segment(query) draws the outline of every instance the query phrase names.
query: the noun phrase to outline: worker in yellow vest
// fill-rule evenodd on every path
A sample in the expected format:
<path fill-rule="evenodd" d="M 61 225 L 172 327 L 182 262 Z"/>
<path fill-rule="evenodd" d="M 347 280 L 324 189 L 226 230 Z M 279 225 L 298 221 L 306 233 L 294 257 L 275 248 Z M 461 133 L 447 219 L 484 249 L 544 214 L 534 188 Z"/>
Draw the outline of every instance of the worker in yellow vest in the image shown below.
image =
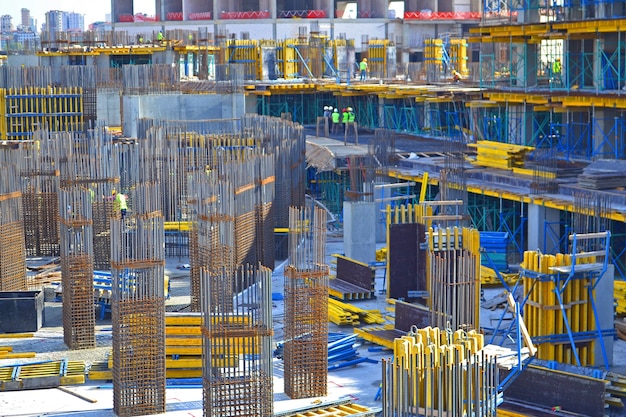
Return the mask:
<path fill-rule="evenodd" d="M 112 190 L 112 195 L 114 199 L 113 203 L 115 212 L 116 211 L 120 210 L 119 211 L 122 220 L 124 220 L 127 212 L 127 196 L 122 193 L 117 193 L 116 190 Z"/>

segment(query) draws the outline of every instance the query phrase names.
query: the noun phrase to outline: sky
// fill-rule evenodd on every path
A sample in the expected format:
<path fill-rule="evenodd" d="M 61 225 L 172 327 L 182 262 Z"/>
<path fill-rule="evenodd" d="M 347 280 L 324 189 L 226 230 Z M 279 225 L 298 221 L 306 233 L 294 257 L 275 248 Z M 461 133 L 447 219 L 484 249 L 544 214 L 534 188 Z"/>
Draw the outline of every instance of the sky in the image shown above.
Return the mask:
<path fill-rule="evenodd" d="M 50 10 L 58 10 L 79 13 L 85 15 L 85 30 L 90 23 L 105 20 L 105 16 L 111 12 L 111 0 L 23 0 L 19 1 L 13 0 L 0 0 L 0 15 L 7 14 L 13 16 L 13 24 L 16 28 L 21 22 L 21 9 L 26 8 L 30 10 L 31 16 L 37 20 L 38 31 L 45 20 L 45 13 Z M 134 9 L 135 13 L 142 12 L 148 15 L 155 15 L 155 0 L 134 0 Z"/>

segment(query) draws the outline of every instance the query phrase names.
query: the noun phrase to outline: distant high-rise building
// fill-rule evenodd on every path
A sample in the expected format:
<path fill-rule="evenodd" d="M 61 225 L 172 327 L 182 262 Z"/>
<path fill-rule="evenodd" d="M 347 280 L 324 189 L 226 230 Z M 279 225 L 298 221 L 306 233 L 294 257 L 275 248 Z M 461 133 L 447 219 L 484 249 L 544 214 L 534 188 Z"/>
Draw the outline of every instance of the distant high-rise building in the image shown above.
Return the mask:
<path fill-rule="evenodd" d="M 31 21 L 30 10 L 26 8 L 22 8 L 21 11 L 21 23 L 23 30 L 28 30 L 29 27 L 32 31 L 33 30 L 35 29 L 31 27 Z"/>
<path fill-rule="evenodd" d="M 84 15 L 78 13 L 70 12 L 66 14 L 66 26 L 65 30 L 70 31 L 84 31 Z"/>
<path fill-rule="evenodd" d="M 3 33 L 7 33 L 12 31 L 13 29 L 12 20 L 12 16 L 10 15 L 2 15 L 0 18 L 0 31 Z"/>
<path fill-rule="evenodd" d="M 46 31 L 49 33 L 64 31 L 64 12 L 56 10 L 52 10 L 47 12 L 46 13 Z"/>
<path fill-rule="evenodd" d="M 84 31 L 84 15 L 78 13 L 55 10 L 51 10 L 46 13 L 46 32 L 51 33 L 59 31 Z"/>

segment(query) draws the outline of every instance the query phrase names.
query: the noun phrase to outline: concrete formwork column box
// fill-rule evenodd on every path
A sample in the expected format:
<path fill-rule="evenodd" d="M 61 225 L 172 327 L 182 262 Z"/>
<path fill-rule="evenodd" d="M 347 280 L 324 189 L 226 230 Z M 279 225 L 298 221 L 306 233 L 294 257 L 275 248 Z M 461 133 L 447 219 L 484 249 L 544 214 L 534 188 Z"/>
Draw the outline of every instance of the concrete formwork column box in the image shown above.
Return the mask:
<path fill-rule="evenodd" d="M 344 245 L 345 255 L 349 258 L 365 263 L 369 263 L 375 261 L 376 253 L 376 207 L 374 202 L 350 202 L 346 201 L 343 205 L 344 229 Z"/>
<path fill-rule="evenodd" d="M 33 332 L 39 330 L 44 323 L 44 295 L 42 291 L 19 291 L 17 292 L 0 292 L 0 333 L 10 333 Z"/>

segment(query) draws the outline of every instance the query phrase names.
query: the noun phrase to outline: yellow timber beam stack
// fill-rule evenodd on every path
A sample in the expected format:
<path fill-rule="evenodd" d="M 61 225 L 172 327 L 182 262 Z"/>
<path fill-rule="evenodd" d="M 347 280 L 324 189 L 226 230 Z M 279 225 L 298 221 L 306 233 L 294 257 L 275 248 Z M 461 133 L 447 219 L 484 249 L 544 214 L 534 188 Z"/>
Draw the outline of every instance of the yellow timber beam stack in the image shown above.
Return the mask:
<path fill-rule="evenodd" d="M 504 143 L 489 141 L 478 141 L 474 144 L 470 144 L 469 146 L 476 148 L 477 154 L 476 160 L 472 162 L 477 165 L 507 170 L 511 170 L 515 168 L 524 168 L 526 154 L 534 150 L 533 147 Z"/>
<path fill-rule="evenodd" d="M 365 310 L 350 304 L 342 302 L 332 298 L 329 298 L 329 321 L 339 325 L 358 325 L 362 322 L 366 324 L 383 324 L 387 322 L 380 311 L 381 310 Z"/>
<path fill-rule="evenodd" d="M 202 376 L 203 358 L 202 345 L 203 341 L 202 332 L 202 316 L 198 313 L 166 313 L 165 322 L 166 378 L 197 378 Z M 223 350 L 219 352 L 213 352 L 217 362 L 215 367 L 237 367 L 240 359 L 237 355 L 254 355 L 259 353 L 259 340 L 252 344 L 246 343 L 247 337 L 225 339 L 223 343 L 216 342 Z M 96 380 L 112 380 L 112 355 L 109 355 L 108 361 L 94 363 L 91 367 L 89 373 L 89 379 Z M 249 318 L 241 316 L 233 316 L 228 318 L 230 323 L 239 324 L 247 322 Z"/>

